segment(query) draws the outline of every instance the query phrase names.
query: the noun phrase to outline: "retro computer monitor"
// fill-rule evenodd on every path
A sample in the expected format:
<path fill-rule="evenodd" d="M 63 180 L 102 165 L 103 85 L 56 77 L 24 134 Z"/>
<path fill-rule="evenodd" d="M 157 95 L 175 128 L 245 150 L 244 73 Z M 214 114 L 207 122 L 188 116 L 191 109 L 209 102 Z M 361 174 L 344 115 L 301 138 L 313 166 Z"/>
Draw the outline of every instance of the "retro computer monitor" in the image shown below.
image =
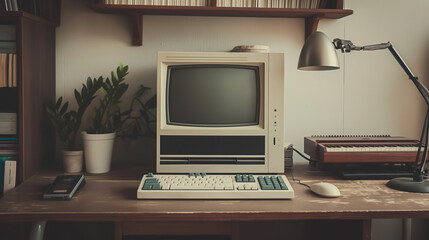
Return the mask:
<path fill-rule="evenodd" d="M 157 85 L 157 173 L 187 173 L 191 172 L 208 173 L 280 173 L 284 171 L 284 55 L 280 53 L 193 52 L 192 52 L 159 52 L 158 56 Z"/>

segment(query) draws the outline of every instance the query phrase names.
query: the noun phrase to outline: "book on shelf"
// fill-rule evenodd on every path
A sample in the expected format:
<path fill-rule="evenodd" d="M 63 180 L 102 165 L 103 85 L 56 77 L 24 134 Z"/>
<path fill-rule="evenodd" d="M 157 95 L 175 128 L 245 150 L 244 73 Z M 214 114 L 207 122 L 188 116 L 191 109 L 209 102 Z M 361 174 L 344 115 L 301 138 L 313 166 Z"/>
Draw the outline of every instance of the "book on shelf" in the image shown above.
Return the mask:
<path fill-rule="evenodd" d="M 0 134 L 0 142 L 3 143 L 13 143 L 18 141 L 18 138 L 16 134 Z"/>
<path fill-rule="evenodd" d="M 17 114 L 15 113 L 7 113 L 1 112 L 0 115 L 0 137 L 3 135 L 16 135 L 17 131 Z M 2 139 L 3 138 L 0 138 L 0 144 Z"/>
<path fill-rule="evenodd" d="M 5 193 L 14 188 L 16 184 L 16 173 L 17 165 L 16 158 L 14 157 L 8 157 L 0 156 L 0 197 L 2 197 L 4 193 Z"/>
<path fill-rule="evenodd" d="M 3 193 L 7 193 L 7 192 L 15 187 L 16 183 L 16 172 L 17 164 L 16 160 L 10 159 L 8 160 L 6 160 L 4 164 L 4 176 Z"/>
<path fill-rule="evenodd" d="M 17 65 L 16 67 L 17 61 L 17 57 L 15 53 L 0 53 L 0 87 L 17 87 Z"/>
<path fill-rule="evenodd" d="M 104 0 L 104 4 L 121 5 L 139 5 L 158 6 L 208 6 L 210 2 L 210 0 Z"/>
<path fill-rule="evenodd" d="M 16 122 L 17 120 L 17 113 L 15 112 L 0 112 L 0 122 Z"/>
<path fill-rule="evenodd" d="M 13 150 L 18 151 L 18 144 L 15 140 L 14 142 L 10 141 L 0 141 L 0 150 Z"/>
<path fill-rule="evenodd" d="M 0 27 L 0 39 L 3 41 L 16 41 L 16 27 L 15 25 L 5 24 L 1 24 Z M 0 1 L 4 1 L 5 0 L 0 0 Z"/>
<path fill-rule="evenodd" d="M 6 159 L 0 156 L 0 199 L 3 195 L 4 189 L 4 175 L 5 163 Z"/>
<path fill-rule="evenodd" d="M 0 128 L 15 128 L 16 130 L 17 124 L 16 126 L 16 121 L 0 121 Z"/>
<path fill-rule="evenodd" d="M 7 54 L 5 53 L 0 53 L 0 87 L 6 87 L 7 85 Z"/>
<path fill-rule="evenodd" d="M 0 10 L 5 11 L 19 11 L 18 0 L 1 0 L 0 9 Z"/>
<path fill-rule="evenodd" d="M 1 24 L 0 27 L 0 53 L 16 53 L 16 39 L 17 35 L 16 34 L 16 27 L 15 25 Z M 0 0 L 0 2 L 4 1 L 6 0 Z"/>
<path fill-rule="evenodd" d="M 0 135 L 6 134 L 7 135 L 13 135 L 17 133 L 17 128 L 15 127 L 0 127 Z"/>
<path fill-rule="evenodd" d="M 4 40 L 0 41 L 0 53 L 16 53 L 16 41 L 11 41 Z"/>
<path fill-rule="evenodd" d="M 43 4 L 47 4 L 43 1 L 39 0 L 0 0 L 0 11 L 24 11 L 30 13 L 34 15 L 39 16 L 41 11 L 40 11 L 43 5 Z"/>
<path fill-rule="evenodd" d="M 9 148 L 1 149 L 0 147 L 0 157 L 16 157 L 18 154 L 18 147 L 14 148 L 7 149 Z"/>
<path fill-rule="evenodd" d="M 259 8 L 301 8 L 312 9 L 325 8 L 327 0 L 216 0 L 216 7 L 236 7 Z"/>
<path fill-rule="evenodd" d="M 17 56 L 16 54 L 12 54 L 12 59 L 13 57 L 12 64 L 12 69 L 11 67 L 12 74 L 11 79 L 12 77 L 11 84 L 10 86 L 15 87 L 17 87 Z"/>
<path fill-rule="evenodd" d="M 15 54 L 9 55 L 11 54 L 8 54 L 7 61 L 7 66 L 8 64 L 7 69 L 8 67 L 7 72 L 8 70 L 7 74 L 8 74 L 7 78 L 8 82 L 7 85 L 9 88 L 9 86 L 13 86 L 13 55 Z"/>

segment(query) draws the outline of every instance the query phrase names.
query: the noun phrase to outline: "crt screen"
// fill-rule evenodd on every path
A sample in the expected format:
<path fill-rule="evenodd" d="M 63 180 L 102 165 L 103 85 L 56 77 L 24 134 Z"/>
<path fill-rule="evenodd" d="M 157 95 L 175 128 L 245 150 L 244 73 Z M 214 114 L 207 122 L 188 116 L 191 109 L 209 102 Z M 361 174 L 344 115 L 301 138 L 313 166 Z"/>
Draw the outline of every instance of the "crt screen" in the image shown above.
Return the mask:
<path fill-rule="evenodd" d="M 199 126 L 240 126 L 257 125 L 259 122 L 259 100 L 260 91 L 259 87 L 260 83 L 258 68 L 253 66 L 227 65 L 187 65 L 185 66 L 171 66 L 168 68 L 167 85 L 167 120 L 168 124 Z"/>

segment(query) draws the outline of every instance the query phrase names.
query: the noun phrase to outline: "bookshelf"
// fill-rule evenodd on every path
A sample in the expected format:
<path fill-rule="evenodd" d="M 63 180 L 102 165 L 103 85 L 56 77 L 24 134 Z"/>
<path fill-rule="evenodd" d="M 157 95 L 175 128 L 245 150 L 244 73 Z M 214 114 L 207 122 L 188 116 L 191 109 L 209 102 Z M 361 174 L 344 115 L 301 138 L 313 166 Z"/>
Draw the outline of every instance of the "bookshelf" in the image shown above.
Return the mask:
<path fill-rule="evenodd" d="M 52 19 L 42 17 L 21 11 L 0 11 L 0 25 L 15 28 L 13 39 L 15 40 L 0 41 L 0 44 L 6 42 L 7 44 L 14 43 L 14 49 L 10 50 L 16 53 L 16 86 L 0 87 L 0 112 L 17 112 L 17 135 L 18 142 L 17 173 L 17 185 L 37 172 L 43 166 L 53 166 L 48 162 L 54 160 L 55 146 L 55 134 L 48 121 L 45 115 L 43 103 L 45 99 L 55 100 L 55 28 L 59 22 L 51 21 Z"/>
<path fill-rule="evenodd" d="M 0 15 L 16 14 L 16 12 L 25 12 L 27 18 L 42 20 L 58 26 L 60 25 L 60 16 L 61 0 L 9 0 L 3 2 L 5 3 L 0 4 Z"/>
<path fill-rule="evenodd" d="M 166 6 L 144 5 L 122 5 L 104 4 L 104 0 L 93 0 L 88 3 L 89 7 L 95 11 L 100 13 L 111 14 L 119 14 L 129 16 L 132 24 L 132 44 L 138 46 L 142 46 L 142 15 L 169 15 L 192 16 L 207 16 L 230 17 L 258 17 L 281 18 L 305 18 L 305 37 L 316 31 L 319 21 L 324 18 L 331 19 L 339 19 L 353 14 L 353 10 L 343 9 L 343 0 L 328 0 L 325 8 L 321 9 L 287 8 L 267 8 L 221 7 L 216 7 L 216 0 L 211 0 L 209 6 L 198 7 L 194 6 L 190 7 L 184 6 Z"/>

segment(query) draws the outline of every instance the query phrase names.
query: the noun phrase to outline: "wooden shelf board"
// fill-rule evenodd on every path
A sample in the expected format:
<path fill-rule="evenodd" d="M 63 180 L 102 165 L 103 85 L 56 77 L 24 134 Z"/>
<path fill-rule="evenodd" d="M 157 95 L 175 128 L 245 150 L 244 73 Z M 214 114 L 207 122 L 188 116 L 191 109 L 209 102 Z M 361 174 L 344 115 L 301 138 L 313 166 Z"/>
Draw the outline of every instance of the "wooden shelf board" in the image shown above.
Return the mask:
<path fill-rule="evenodd" d="M 354 10 L 332 9 L 311 9 L 289 8 L 242 8 L 220 7 L 189 7 L 167 6 L 155 6 L 133 5 L 118 5 L 96 4 L 89 4 L 90 8 L 100 13 L 119 14 L 125 14 L 138 13 L 142 15 L 172 15 L 195 16 L 219 16 L 242 17 L 266 17 L 289 18 L 305 18 L 315 16 L 320 16 L 324 18 L 328 18 L 337 19 L 345 17 L 352 14 Z"/>
<path fill-rule="evenodd" d="M 305 18 L 305 37 L 308 37 L 312 32 L 316 31 L 319 20 L 324 18 L 337 19 L 345 17 L 353 14 L 353 10 L 343 9 L 312 9 L 290 8 L 243 8 L 221 7 L 213 7 L 209 6 L 197 7 L 163 6 L 128 5 L 112 5 L 96 3 L 97 4 L 89 4 L 90 8 L 99 13 L 130 15 L 133 28 L 133 33 L 132 44 L 138 46 L 142 45 L 142 34 L 141 25 L 142 15 L 165 15 L 188 16 L 208 16 L 231 17 L 257 17 L 280 18 Z"/>

